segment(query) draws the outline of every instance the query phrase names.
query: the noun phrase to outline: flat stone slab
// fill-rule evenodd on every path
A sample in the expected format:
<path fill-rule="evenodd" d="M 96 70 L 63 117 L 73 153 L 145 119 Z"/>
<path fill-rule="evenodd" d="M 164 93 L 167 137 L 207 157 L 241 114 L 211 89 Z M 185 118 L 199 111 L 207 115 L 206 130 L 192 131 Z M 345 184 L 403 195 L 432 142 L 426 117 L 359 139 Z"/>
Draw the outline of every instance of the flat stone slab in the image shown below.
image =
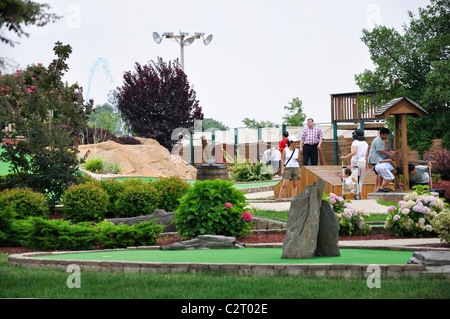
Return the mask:
<path fill-rule="evenodd" d="M 245 246 L 237 242 L 235 237 L 231 237 L 219 235 L 201 235 L 196 238 L 179 242 L 169 245 L 161 247 L 161 250 L 177 250 L 200 249 L 220 249 L 241 248 L 245 247 Z"/>
<path fill-rule="evenodd" d="M 422 264 L 428 267 L 441 267 L 445 266 L 446 267 L 450 266 L 450 251 L 420 251 L 414 253 L 412 257 L 408 260 L 408 264 Z"/>

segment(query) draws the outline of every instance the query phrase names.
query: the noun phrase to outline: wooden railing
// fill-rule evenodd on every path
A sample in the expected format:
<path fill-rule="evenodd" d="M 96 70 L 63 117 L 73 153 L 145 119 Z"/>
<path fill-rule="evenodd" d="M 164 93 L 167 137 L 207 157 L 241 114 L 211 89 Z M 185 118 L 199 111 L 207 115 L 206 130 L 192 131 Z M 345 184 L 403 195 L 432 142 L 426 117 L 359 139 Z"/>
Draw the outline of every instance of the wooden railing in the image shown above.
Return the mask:
<path fill-rule="evenodd" d="M 375 92 L 355 92 L 351 93 L 331 94 L 331 118 L 332 122 L 346 122 L 369 121 L 376 120 L 374 113 L 378 106 L 374 102 Z"/>

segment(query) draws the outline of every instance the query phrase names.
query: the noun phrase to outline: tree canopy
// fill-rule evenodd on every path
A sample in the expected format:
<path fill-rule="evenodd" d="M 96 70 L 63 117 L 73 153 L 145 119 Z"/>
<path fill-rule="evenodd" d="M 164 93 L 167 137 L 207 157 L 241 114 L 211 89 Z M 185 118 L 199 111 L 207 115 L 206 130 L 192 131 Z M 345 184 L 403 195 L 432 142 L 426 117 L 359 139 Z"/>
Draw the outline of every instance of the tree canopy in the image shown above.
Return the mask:
<path fill-rule="evenodd" d="M 405 96 L 415 101 L 429 113 L 421 119 L 408 118 L 408 145 L 422 154 L 431 147 L 433 139 L 442 139 L 442 145 L 448 149 L 450 148 L 450 131 L 447 126 L 450 121 L 450 64 L 449 60 L 450 50 L 450 0 L 431 0 L 429 5 L 425 8 L 419 8 L 417 17 L 409 11 L 410 23 L 404 25 L 402 33 L 394 29 L 383 26 L 377 26 L 371 31 L 364 29 L 362 40 L 368 47 L 372 61 L 375 65 L 375 70 L 365 70 L 359 74 L 355 75 L 356 84 L 364 91 L 376 91 L 376 105 L 382 105 L 397 97 Z"/>
<path fill-rule="evenodd" d="M 88 117 L 93 105 L 93 100 L 86 104 L 82 95 L 82 88 L 77 84 L 70 85 L 61 79 L 68 68 L 66 61 L 72 51 L 71 46 L 57 42 L 54 48 L 56 57 L 47 68 L 40 63 L 30 65 L 24 70 L 19 70 L 14 74 L 7 74 L 0 77 L 0 133 L 0 140 L 6 139 L 12 143 L 2 143 L 1 147 L 3 151 L 0 156 L 0 160 L 11 164 L 12 178 L 19 178 L 13 183 L 15 187 L 25 186 L 37 191 L 49 194 L 52 205 L 58 200 L 66 188 L 76 181 L 79 174 L 78 169 L 79 162 L 75 145 L 77 137 L 86 126 Z M 3 131 L 5 127 L 11 128 Z"/>
<path fill-rule="evenodd" d="M 202 109 L 199 105 L 195 91 L 191 88 L 186 75 L 182 69 L 178 60 L 166 63 L 159 57 L 156 62 L 152 61 L 144 66 L 136 62 L 134 72 L 129 71 L 124 74 L 122 87 L 118 87 L 114 95 L 119 110 L 123 119 L 131 132 L 140 137 L 155 139 L 163 146 L 170 150 L 179 140 L 172 140 L 172 133 L 177 129 L 183 128 L 188 129 L 194 126 L 194 119 L 203 119 Z"/>

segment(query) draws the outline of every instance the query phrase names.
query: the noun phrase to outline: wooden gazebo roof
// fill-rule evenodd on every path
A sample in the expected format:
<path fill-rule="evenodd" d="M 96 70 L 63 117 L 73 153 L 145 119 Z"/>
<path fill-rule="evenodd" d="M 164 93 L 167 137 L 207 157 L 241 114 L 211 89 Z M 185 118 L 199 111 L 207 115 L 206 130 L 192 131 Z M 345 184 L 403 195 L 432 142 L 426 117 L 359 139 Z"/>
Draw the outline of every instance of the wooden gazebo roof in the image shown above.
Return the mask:
<path fill-rule="evenodd" d="M 400 97 L 392 100 L 386 104 L 377 109 L 374 113 L 376 118 L 384 118 L 390 115 L 401 114 L 406 114 L 418 118 L 422 117 L 429 113 L 425 109 L 412 100 L 406 97 Z"/>

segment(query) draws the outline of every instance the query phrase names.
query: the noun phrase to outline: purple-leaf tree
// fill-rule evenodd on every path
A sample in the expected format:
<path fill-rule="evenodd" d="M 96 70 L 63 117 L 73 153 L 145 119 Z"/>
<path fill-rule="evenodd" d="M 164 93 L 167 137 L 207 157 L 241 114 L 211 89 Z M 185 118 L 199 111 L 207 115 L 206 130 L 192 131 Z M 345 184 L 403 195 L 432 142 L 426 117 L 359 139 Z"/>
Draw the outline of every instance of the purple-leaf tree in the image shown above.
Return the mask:
<path fill-rule="evenodd" d="M 194 119 L 203 119 L 202 109 L 199 105 L 195 92 L 190 86 L 186 76 L 178 60 L 166 63 L 159 57 L 156 62 L 152 61 L 146 65 L 136 63 L 134 72 L 129 71 L 124 74 L 122 86 L 117 88 L 115 95 L 116 102 L 123 119 L 133 134 L 140 137 L 155 139 L 163 146 L 170 150 L 178 141 L 172 139 L 172 132 L 177 128 L 193 128 Z"/>

